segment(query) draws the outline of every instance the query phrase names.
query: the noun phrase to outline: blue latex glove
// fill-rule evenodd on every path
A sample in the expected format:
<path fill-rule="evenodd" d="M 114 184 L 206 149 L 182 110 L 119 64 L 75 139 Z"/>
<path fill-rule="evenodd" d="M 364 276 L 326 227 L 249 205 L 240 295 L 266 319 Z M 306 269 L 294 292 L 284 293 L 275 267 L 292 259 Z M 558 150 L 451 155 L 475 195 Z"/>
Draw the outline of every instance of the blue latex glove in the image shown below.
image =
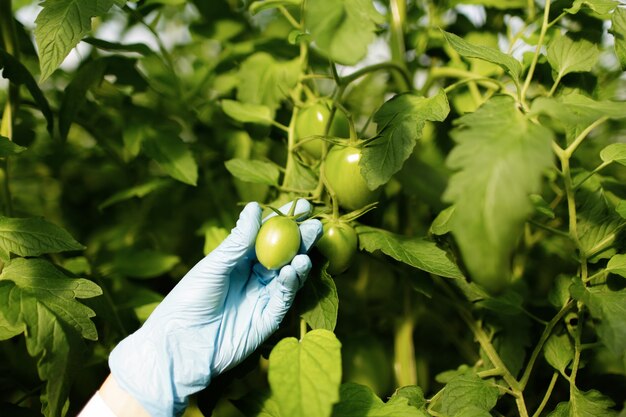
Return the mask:
<path fill-rule="evenodd" d="M 321 223 L 317 220 L 308 220 L 299 225 L 302 239 L 300 253 L 294 257 L 291 263 L 276 271 L 267 270 L 256 259 L 254 245 L 261 223 L 261 209 L 257 203 L 249 203 L 242 211 L 236 226 L 220 246 L 193 267 L 158 306 L 140 329 L 120 342 L 109 356 L 109 366 L 117 383 L 141 403 L 150 414 L 156 417 L 180 415 L 186 407 L 188 396 L 206 387 L 214 376 L 236 365 L 248 356 L 270 335 L 276 330 L 305 280 L 311 268 L 311 262 L 306 253 L 322 233 Z M 312 206 L 305 200 L 298 200 L 295 213 L 308 213 Z M 280 209 L 286 214 L 289 210 L 290 204 Z"/>

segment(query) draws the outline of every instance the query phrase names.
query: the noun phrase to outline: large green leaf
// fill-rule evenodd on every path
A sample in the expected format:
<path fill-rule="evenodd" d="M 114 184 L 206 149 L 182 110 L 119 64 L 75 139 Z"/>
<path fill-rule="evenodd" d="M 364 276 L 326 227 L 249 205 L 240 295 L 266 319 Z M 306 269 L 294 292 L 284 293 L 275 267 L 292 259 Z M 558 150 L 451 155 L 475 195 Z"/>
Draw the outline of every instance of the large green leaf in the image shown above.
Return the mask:
<path fill-rule="evenodd" d="M 572 285 L 570 291 L 576 299 L 583 302 L 590 310 L 593 317 L 598 320 L 597 331 L 600 338 L 604 344 L 609 350 L 619 357 L 623 356 L 626 351 L 626 322 L 623 317 L 626 317 L 626 289 L 614 290 L 605 285 L 590 287 L 586 287 L 579 281 Z"/>
<path fill-rule="evenodd" d="M 257 52 L 246 59 L 242 64 L 238 72 L 239 82 L 237 93 L 237 100 L 243 103 L 267 106 L 272 112 L 271 117 L 275 111 L 280 105 L 281 101 L 288 97 L 289 93 L 295 86 L 298 79 L 300 65 L 297 59 L 286 61 L 279 61 L 273 58 L 270 54 L 263 52 Z"/>
<path fill-rule="evenodd" d="M 114 204 L 134 198 L 142 198 L 147 195 L 172 183 L 171 179 L 155 179 L 145 183 L 122 190 L 116 193 L 108 198 L 98 206 L 99 211 Z"/>
<path fill-rule="evenodd" d="M 612 24 L 611 31 L 615 40 L 615 51 L 621 66 L 622 70 L 626 70 L 626 8 L 622 7 L 617 7 L 612 15 Z"/>
<path fill-rule="evenodd" d="M 45 96 L 37 84 L 37 83 L 27 68 L 19 61 L 0 47 L 0 68 L 2 71 L 2 77 L 9 80 L 17 85 L 24 84 L 33 98 L 37 106 L 41 111 L 47 122 L 47 128 L 50 133 L 53 129 L 53 113 Z"/>
<path fill-rule="evenodd" d="M 443 121 L 447 116 L 450 110 L 445 92 L 441 89 L 436 96 L 428 98 L 409 93 L 397 95 L 383 105 L 374 115 L 374 120 L 378 126 L 378 136 L 363 148 L 360 164 L 362 174 L 366 180 L 370 189 L 375 189 L 389 181 L 393 174 L 399 171 L 408 157 L 412 154 L 416 141 L 422 137 L 422 131 L 426 121 Z"/>
<path fill-rule="evenodd" d="M 300 293 L 301 304 L 301 315 L 312 329 L 324 329 L 334 331 L 336 325 L 338 312 L 338 296 L 336 286 L 334 281 L 324 268 L 316 267 L 311 273 Z"/>
<path fill-rule="evenodd" d="M 499 389 L 494 385 L 478 377 L 475 373 L 470 371 L 459 375 L 452 379 L 445 387 L 442 398 L 442 413 L 453 416 L 471 406 L 476 407 L 484 411 L 489 411 L 495 406 L 499 396 Z"/>
<path fill-rule="evenodd" d="M 398 235 L 381 229 L 360 225 L 356 227 L 359 238 L 359 243 L 360 249 L 370 252 L 380 251 L 394 259 L 414 267 L 440 276 L 452 278 L 462 278 L 463 276 L 458 268 L 447 256 L 446 252 L 438 247 L 434 242 L 421 238 L 415 238 Z"/>
<path fill-rule="evenodd" d="M 426 413 L 411 404 L 408 398 L 400 396 L 395 396 L 385 404 L 369 387 L 354 383 L 346 383 L 341 385 L 340 396 L 340 402 L 336 404 L 333 409 L 333 417 L 392 417 L 396 416 L 409 417 L 427 417 Z"/>
<path fill-rule="evenodd" d="M 224 112 L 233 119 L 243 123 L 255 123 L 265 125 L 269 125 L 273 120 L 273 112 L 269 107 L 259 104 L 243 103 L 233 100 L 222 100 L 222 108 Z"/>
<path fill-rule="evenodd" d="M 118 0 L 47 0 L 39 4 L 43 7 L 36 20 L 35 36 L 39 50 L 41 74 L 41 81 L 47 79 L 62 62 L 69 53 L 91 29 L 91 18 L 98 16 L 103 16 L 115 4 L 121 5 L 126 1 Z"/>
<path fill-rule="evenodd" d="M 166 131 L 163 135 L 153 134 L 144 138 L 142 146 L 145 153 L 154 160 L 173 178 L 184 183 L 196 186 L 198 175 L 198 167 L 193 155 L 187 145 L 179 138 Z"/>
<path fill-rule="evenodd" d="M 563 333 L 559 335 L 555 334 L 551 335 L 549 339 L 546 342 L 543 348 L 545 359 L 551 366 L 563 373 L 574 357 L 574 348 L 573 343 L 568 334 Z"/>
<path fill-rule="evenodd" d="M 547 48 L 547 59 L 556 74 L 555 79 L 559 80 L 564 76 L 570 73 L 577 72 L 585 72 L 589 71 L 593 68 L 599 57 L 599 51 L 596 45 L 584 39 L 578 40 L 574 40 L 568 36 L 564 35 L 557 35 Z"/>
<path fill-rule="evenodd" d="M 225 166 L 232 175 L 241 180 L 246 182 L 276 186 L 277 186 L 280 175 L 280 171 L 278 166 L 271 162 L 256 160 L 251 160 L 239 158 L 235 158 L 225 162 Z"/>
<path fill-rule="evenodd" d="M 60 227 L 41 218 L 16 218 L 0 217 L 0 258 L 8 261 L 10 252 L 22 256 L 37 256 L 48 253 L 56 253 L 66 251 L 81 250 L 85 247 L 78 242 L 66 231 Z"/>
<path fill-rule="evenodd" d="M 609 261 L 606 268 L 608 272 L 614 273 L 626 278 L 626 254 L 621 254 L 617 255 L 614 255 Z"/>
<path fill-rule="evenodd" d="M 478 45 L 474 45 L 451 33 L 443 31 L 444 38 L 456 52 L 465 57 L 470 58 L 475 58 L 487 61 L 498 65 L 511 75 L 515 80 L 519 80 L 522 72 L 522 65 L 514 58 L 494 48 Z"/>
<path fill-rule="evenodd" d="M 320 329 L 310 331 L 299 341 L 294 338 L 285 338 L 276 345 L 270 354 L 268 378 L 272 392 L 272 397 L 278 405 L 282 416 L 297 417 L 330 417 L 333 404 L 339 400 L 339 388 L 341 380 L 341 344 L 334 334 L 327 330 Z"/>
<path fill-rule="evenodd" d="M 99 295 L 103 292 L 95 283 L 81 278 L 77 279 L 69 278 L 45 260 L 18 258 L 7 264 L 0 275 L 0 323 L 6 322 L 15 327 L 20 325 L 25 330 L 26 344 L 29 354 L 37 359 L 38 376 L 47 383 L 41 394 L 43 413 L 48 416 L 61 416 L 70 386 L 69 378 L 74 368 L 80 364 L 81 357 L 79 353 L 81 348 L 80 336 L 90 340 L 98 340 L 95 326 L 91 319 L 96 313 L 76 300 L 80 298 L 91 298 Z"/>
<path fill-rule="evenodd" d="M 316 0 L 306 2 L 305 15 L 305 27 L 310 33 L 317 48 L 330 59 L 338 63 L 348 65 L 354 65 L 366 56 L 368 45 L 374 40 L 376 25 L 384 22 L 384 18 L 376 10 L 370 0 Z"/>
<path fill-rule="evenodd" d="M 169 271 L 180 262 L 180 258 L 175 255 L 164 253 L 159 251 L 146 249 L 142 250 L 135 249 L 119 250 L 113 261 L 113 268 L 115 272 L 127 276 L 137 278 L 152 278 L 161 276 Z"/>
<path fill-rule="evenodd" d="M 452 221 L 451 228 L 472 278 L 489 290 L 500 291 L 509 280 L 511 254 L 522 231 L 524 222 L 534 209 L 529 195 L 540 191 L 542 171 L 552 165 L 551 139 L 553 134 L 547 129 L 530 122 L 518 109 L 513 99 L 507 96 L 495 96 L 474 113 L 464 116 L 457 121 L 459 126 L 451 133 L 456 145 L 447 159 L 448 166 L 457 171 L 451 178 L 443 199 L 455 204 L 455 212 Z"/>
<path fill-rule="evenodd" d="M 590 10 L 604 17 L 607 17 L 609 13 L 615 9 L 619 5 L 618 1 L 614 0 L 574 0 L 574 1 L 571 7 L 563 10 L 571 14 L 577 14 L 581 9 L 586 10 Z"/>

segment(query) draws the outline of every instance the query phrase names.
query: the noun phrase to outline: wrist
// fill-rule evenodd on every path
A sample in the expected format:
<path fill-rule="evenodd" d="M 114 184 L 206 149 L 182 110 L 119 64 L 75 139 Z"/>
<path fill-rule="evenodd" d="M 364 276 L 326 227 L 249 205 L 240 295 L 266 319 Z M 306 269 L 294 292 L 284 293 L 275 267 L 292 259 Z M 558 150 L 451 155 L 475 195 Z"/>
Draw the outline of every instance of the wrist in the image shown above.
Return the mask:
<path fill-rule="evenodd" d="M 118 417 L 150 417 L 150 415 L 134 397 L 120 387 L 114 377 L 110 374 L 102 386 L 99 391 L 101 397 L 114 414 Z"/>

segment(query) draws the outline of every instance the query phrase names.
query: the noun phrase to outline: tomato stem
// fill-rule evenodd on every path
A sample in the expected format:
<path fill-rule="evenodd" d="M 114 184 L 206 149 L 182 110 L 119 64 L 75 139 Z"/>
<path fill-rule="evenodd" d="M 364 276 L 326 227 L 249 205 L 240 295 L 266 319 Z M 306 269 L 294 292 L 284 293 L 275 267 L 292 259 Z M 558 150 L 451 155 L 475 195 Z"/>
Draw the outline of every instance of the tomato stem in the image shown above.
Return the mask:
<path fill-rule="evenodd" d="M 519 98 L 520 102 L 525 109 L 529 109 L 526 103 L 526 94 L 532 80 L 537 63 L 542 49 L 545 36 L 547 29 L 548 29 L 551 0 L 546 0 L 545 5 L 542 25 L 536 49 L 524 83 L 522 88 L 519 94 Z"/>

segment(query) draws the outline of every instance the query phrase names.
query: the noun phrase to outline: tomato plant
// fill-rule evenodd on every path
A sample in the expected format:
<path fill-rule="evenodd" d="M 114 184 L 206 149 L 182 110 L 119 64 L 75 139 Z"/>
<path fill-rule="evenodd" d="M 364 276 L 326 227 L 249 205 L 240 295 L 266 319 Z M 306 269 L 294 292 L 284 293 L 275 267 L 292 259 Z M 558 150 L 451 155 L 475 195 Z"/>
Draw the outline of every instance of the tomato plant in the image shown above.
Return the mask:
<path fill-rule="evenodd" d="M 316 245 L 320 252 L 328 259 L 329 263 L 327 270 L 329 274 L 336 275 L 340 274 L 350 267 L 357 250 L 357 234 L 353 227 L 345 221 L 337 220 L 322 220 L 323 230 L 323 234 Z"/>
<path fill-rule="evenodd" d="M 255 244 L 255 250 L 257 258 L 262 265 L 269 269 L 278 269 L 290 262 L 293 257 L 297 254 L 301 241 L 300 234 L 297 223 L 293 219 L 283 216 L 276 216 L 267 220 L 260 228 Z"/>
<path fill-rule="evenodd" d="M 325 237 L 311 254 L 313 269 L 279 328 L 250 358 L 192 397 L 189 412 L 222 417 L 341 417 L 353 415 L 448 416 L 623 416 L 626 399 L 626 271 L 626 104 L 626 7 L 619 0 L 469 1 L 339 0 L 110 0 L 0 0 L 0 415 L 76 415 L 108 375 L 107 356 L 118 342 L 137 329 L 186 272 L 228 235 L 244 202 L 254 201 L 273 207 L 304 197 L 339 239 Z M 261 233 L 257 253 L 271 268 L 287 261 L 286 253 L 295 249 L 297 225 L 288 224 L 290 251 Z M 377 353 L 350 368 L 365 343 L 378 346 Z"/>
<path fill-rule="evenodd" d="M 347 138 L 349 134 L 348 120 L 342 111 L 336 111 L 330 122 L 331 111 L 329 101 L 322 100 L 306 105 L 301 109 L 296 119 L 295 130 L 295 137 L 301 143 L 301 147 L 311 156 L 317 159 L 321 159 L 323 147 L 323 139 L 314 139 L 313 136 L 325 136 L 327 125 L 330 121 L 328 132 L 328 136 L 343 138 Z"/>

